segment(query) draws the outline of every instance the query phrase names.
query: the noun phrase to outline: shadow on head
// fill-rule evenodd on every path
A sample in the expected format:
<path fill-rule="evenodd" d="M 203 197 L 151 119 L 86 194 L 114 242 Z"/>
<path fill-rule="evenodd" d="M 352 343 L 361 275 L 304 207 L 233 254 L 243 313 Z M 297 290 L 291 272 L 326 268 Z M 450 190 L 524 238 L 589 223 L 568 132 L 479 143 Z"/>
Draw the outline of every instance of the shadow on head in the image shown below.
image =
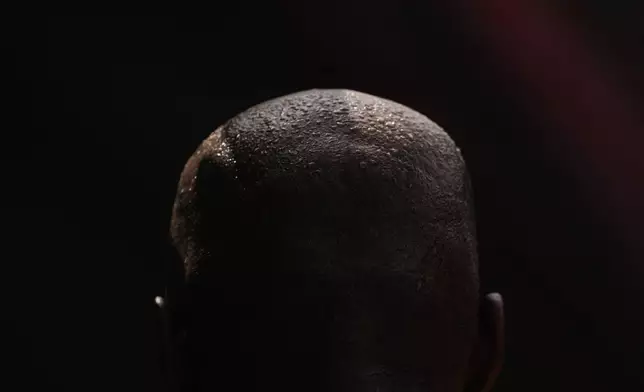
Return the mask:
<path fill-rule="evenodd" d="M 349 90 L 311 90 L 271 100 L 243 112 L 213 132 L 190 158 L 182 173 L 171 222 L 171 236 L 184 263 L 185 281 L 175 318 L 180 318 L 176 341 L 183 391 L 208 391 L 226 387 L 238 390 L 381 391 L 481 391 L 489 389 L 499 369 L 502 340 L 502 303 L 498 294 L 479 298 L 478 268 L 474 217 L 467 170 L 459 150 L 447 134 L 425 116 L 394 102 Z"/>

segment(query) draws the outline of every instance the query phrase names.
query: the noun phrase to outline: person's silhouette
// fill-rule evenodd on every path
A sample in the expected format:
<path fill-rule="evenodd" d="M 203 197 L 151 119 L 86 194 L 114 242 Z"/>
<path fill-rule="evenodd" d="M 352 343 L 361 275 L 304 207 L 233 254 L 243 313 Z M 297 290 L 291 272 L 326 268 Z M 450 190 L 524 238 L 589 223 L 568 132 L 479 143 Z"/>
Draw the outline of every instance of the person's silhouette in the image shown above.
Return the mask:
<path fill-rule="evenodd" d="M 475 224 L 468 173 L 458 147 L 440 127 L 414 110 L 388 100 L 349 90 L 312 90 L 277 98 L 244 111 L 213 132 L 200 146 L 183 169 L 172 216 L 171 237 L 184 263 L 185 281 L 171 298 L 172 339 L 182 391 L 202 391 L 218 389 L 345 392 L 375 391 L 422 391 L 445 392 L 489 390 L 500 368 L 503 337 L 503 305 L 499 294 L 479 295 Z"/>

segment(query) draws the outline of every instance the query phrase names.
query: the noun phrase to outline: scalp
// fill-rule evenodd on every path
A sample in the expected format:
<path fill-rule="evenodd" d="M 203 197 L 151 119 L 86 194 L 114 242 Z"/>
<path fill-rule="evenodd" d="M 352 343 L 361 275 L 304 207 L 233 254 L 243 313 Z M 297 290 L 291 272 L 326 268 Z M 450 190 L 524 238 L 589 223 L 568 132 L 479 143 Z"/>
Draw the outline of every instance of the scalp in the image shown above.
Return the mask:
<path fill-rule="evenodd" d="M 392 261 L 388 268 L 418 270 L 423 260 L 428 258 L 438 245 L 456 249 L 472 264 L 474 242 L 473 235 L 459 235 L 459 233 L 474 233 L 466 169 L 459 150 L 447 133 L 424 115 L 393 101 L 350 90 L 309 90 L 267 101 L 242 112 L 213 132 L 197 150 L 185 167 L 174 212 L 188 212 L 190 206 L 196 206 L 199 193 L 213 204 L 239 205 L 238 215 L 248 217 L 256 229 L 267 224 L 266 230 L 288 240 L 290 249 L 304 251 L 326 258 L 338 258 L 340 253 L 351 256 L 355 262 L 373 257 L 374 253 L 350 251 L 343 241 L 353 244 L 351 248 L 377 249 L 381 258 Z M 176 237 L 186 237 L 185 228 L 192 223 L 176 218 L 172 233 Z M 386 238 L 387 247 L 373 246 Z M 195 265 L 199 257 L 191 257 Z M 194 265 L 188 265 L 188 270 L 194 270 Z"/>

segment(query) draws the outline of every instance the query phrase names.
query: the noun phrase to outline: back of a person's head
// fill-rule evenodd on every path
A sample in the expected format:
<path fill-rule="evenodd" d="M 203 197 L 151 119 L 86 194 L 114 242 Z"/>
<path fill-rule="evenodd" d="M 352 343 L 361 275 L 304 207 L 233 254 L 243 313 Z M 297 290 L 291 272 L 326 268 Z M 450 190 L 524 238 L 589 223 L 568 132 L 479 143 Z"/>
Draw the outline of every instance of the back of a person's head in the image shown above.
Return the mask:
<path fill-rule="evenodd" d="M 476 339 L 479 292 L 475 229 L 467 170 L 458 148 L 444 131 L 426 117 L 402 105 L 369 95 L 347 90 L 311 90 L 268 101 L 243 112 L 219 127 L 204 141 L 187 163 L 181 178 L 173 214 L 171 233 L 184 263 L 189 307 L 182 358 L 189 390 L 207 390 L 232 382 L 236 390 L 266 389 L 332 391 L 456 391 L 463 388 Z"/>

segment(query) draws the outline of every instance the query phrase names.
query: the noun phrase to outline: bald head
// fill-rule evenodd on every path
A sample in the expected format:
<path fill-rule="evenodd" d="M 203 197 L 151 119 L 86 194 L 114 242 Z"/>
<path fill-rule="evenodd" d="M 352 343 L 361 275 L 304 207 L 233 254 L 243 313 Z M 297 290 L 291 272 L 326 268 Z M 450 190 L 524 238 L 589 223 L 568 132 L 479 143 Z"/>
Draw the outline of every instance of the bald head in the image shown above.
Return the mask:
<path fill-rule="evenodd" d="M 217 371 L 212 365 L 213 344 L 218 346 L 234 366 L 266 381 L 284 385 L 286 379 L 296 387 L 343 390 L 398 389 L 458 390 L 462 385 L 477 327 L 478 287 L 475 229 L 466 168 L 459 150 L 447 134 L 427 117 L 392 101 L 349 90 L 311 90 L 278 98 L 248 109 L 212 132 L 187 163 L 181 177 L 171 225 L 172 237 L 183 259 L 192 306 L 189 333 L 196 337 L 189 348 L 195 380 Z"/>

